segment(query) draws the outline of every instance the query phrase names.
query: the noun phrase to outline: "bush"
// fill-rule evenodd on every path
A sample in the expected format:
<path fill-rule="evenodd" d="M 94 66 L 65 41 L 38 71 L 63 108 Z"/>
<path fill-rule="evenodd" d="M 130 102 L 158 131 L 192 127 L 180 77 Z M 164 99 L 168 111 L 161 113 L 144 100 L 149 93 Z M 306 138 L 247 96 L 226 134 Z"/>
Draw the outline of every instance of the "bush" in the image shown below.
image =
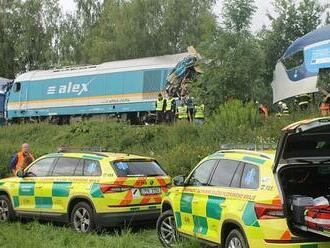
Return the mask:
<path fill-rule="evenodd" d="M 260 117 L 254 104 L 244 104 L 238 101 L 232 101 L 220 107 L 203 127 L 186 123 L 178 123 L 172 126 L 163 125 L 139 127 L 112 121 L 90 121 L 79 123 L 69 126 L 58 126 L 47 124 L 26 124 L 9 126 L 0 128 L 0 172 L 7 172 L 6 168 L 12 154 L 16 152 L 24 142 L 30 143 L 33 152 L 37 158 L 44 154 L 56 151 L 59 146 L 64 145 L 74 147 L 108 147 L 109 151 L 116 152 L 132 153 L 147 156 L 155 157 L 172 176 L 180 174 L 186 175 L 203 158 L 209 154 L 221 149 L 222 144 L 277 143 L 281 128 L 296 121 L 317 116 L 319 113 L 299 113 L 281 118 L 274 116 L 265 119 Z"/>

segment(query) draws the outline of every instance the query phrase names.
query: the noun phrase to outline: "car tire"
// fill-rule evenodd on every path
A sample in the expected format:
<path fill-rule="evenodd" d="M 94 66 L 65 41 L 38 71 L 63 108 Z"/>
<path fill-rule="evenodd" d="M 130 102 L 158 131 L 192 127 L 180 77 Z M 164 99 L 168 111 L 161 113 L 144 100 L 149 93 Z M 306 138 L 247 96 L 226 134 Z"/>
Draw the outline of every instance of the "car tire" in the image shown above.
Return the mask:
<path fill-rule="evenodd" d="M 245 238 L 241 231 L 237 229 L 233 229 L 226 238 L 225 245 L 224 247 L 227 248 L 249 248 L 249 247 L 248 243 Z"/>
<path fill-rule="evenodd" d="M 9 198 L 5 195 L 0 195 L 0 223 L 3 222 L 10 222 L 15 220 L 15 213 L 13 208 L 12 203 Z"/>
<path fill-rule="evenodd" d="M 167 210 L 161 214 L 157 221 L 156 227 L 157 231 L 158 237 L 160 241 L 164 247 L 172 247 L 177 243 L 178 237 L 175 221 L 174 215 L 172 210 Z"/>
<path fill-rule="evenodd" d="M 84 202 L 78 202 L 74 207 L 71 213 L 71 219 L 70 217 L 72 227 L 78 232 L 83 233 L 89 233 L 94 231 L 96 226 L 95 224 L 94 211 L 93 209 L 88 203 Z"/>

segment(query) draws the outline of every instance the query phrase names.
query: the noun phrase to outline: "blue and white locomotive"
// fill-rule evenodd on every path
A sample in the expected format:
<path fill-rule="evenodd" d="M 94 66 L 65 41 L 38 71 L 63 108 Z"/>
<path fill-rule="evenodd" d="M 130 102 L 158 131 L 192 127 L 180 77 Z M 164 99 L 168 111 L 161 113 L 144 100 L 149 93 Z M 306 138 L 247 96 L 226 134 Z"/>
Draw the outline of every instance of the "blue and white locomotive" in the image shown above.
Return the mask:
<path fill-rule="evenodd" d="M 327 25 L 311 32 L 293 42 L 278 62 L 274 72 L 274 79 L 272 83 L 273 93 L 273 102 L 275 103 L 296 96 L 303 94 L 315 93 L 319 91 L 319 87 L 318 83 L 319 77 L 322 72 L 326 72 L 330 70 L 330 25 Z"/>
<path fill-rule="evenodd" d="M 77 67 L 42 71 L 31 71 L 23 74 L 17 77 L 8 93 L 7 114 L 7 118 L 9 122 L 18 122 L 32 120 L 44 120 L 46 119 L 59 122 L 66 122 L 73 117 L 114 116 L 121 116 L 121 118 L 130 120 L 134 122 L 139 122 L 144 119 L 155 110 L 155 102 L 159 93 L 165 91 L 166 81 L 166 77 L 179 61 L 186 57 L 186 53 L 181 54 L 169 55 L 156 57 L 110 62 L 98 65 Z"/>

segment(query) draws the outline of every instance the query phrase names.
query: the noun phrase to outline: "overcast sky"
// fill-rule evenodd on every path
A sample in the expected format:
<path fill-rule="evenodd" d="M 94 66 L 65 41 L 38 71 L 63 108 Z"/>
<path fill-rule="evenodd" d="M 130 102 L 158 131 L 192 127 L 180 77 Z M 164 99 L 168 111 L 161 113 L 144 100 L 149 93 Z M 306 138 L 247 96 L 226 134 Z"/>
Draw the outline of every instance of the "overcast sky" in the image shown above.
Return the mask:
<path fill-rule="evenodd" d="M 268 12 L 272 13 L 273 9 L 272 7 L 271 0 L 256 0 L 256 5 L 258 6 L 258 10 L 254 17 L 252 26 L 252 30 L 256 31 L 257 30 L 262 29 L 260 28 L 264 25 L 268 25 L 269 21 L 267 17 L 266 18 L 266 13 Z M 63 9 L 65 12 L 74 10 L 74 1 L 72 0 L 60 0 L 61 5 Z M 215 8 L 215 13 L 219 16 L 221 12 L 222 6 L 222 0 L 218 0 L 218 2 Z"/>

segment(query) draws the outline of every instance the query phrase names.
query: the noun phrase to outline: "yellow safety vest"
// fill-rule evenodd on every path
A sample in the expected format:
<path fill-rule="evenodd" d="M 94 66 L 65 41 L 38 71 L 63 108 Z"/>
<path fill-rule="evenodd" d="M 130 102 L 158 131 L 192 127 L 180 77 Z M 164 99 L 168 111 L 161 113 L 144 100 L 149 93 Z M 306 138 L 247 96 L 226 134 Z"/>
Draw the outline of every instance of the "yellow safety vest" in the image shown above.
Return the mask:
<path fill-rule="evenodd" d="M 164 103 L 165 99 L 159 100 L 158 98 L 156 105 L 156 111 L 163 111 Z"/>
<path fill-rule="evenodd" d="M 178 118 L 181 119 L 187 119 L 188 117 L 187 110 L 188 112 L 188 107 L 186 106 L 179 106 L 178 109 Z"/>
<path fill-rule="evenodd" d="M 205 107 L 205 106 L 203 103 L 202 105 L 196 106 L 195 107 L 195 118 L 198 119 L 204 119 L 205 117 L 204 113 Z"/>
<path fill-rule="evenodd" d="M 174 98 L 171 98 L 167 100 L 166 105 L 166 111 L 168 111 L 172 110 L 172 105 L 175 100 Z"/>

